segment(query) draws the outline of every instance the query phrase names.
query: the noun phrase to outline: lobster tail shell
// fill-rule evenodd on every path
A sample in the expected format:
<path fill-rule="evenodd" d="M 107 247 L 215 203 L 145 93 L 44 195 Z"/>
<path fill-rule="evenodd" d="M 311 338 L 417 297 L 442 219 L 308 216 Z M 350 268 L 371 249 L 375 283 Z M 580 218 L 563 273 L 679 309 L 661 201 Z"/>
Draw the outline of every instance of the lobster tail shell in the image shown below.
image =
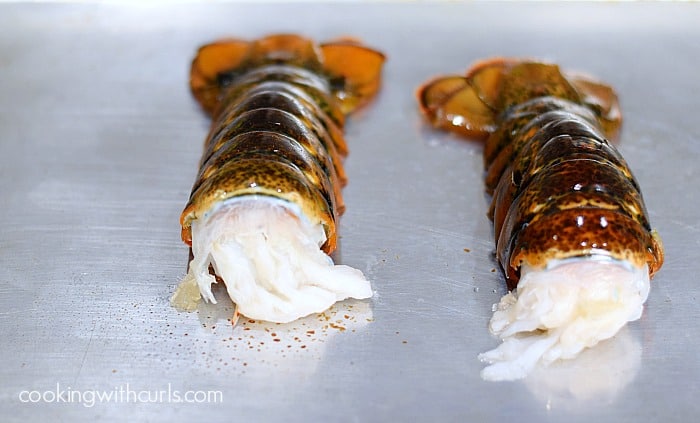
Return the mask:
<path fill-rule="evenodd" d="M 474 138 L 485 138 L 484 155 L 486 191 L 493 196 L 489 216 L 493 220 L 497 255 L 511 290 L 517 286 L 521 264 L 527 262 L 531 267 L 542 268 L 551 260 L 600 254 L 627 261 L 639 266 L 647 265 L 652 276 L 663 263 L 663 248 L 658 234 L 651 229 L 639 186 L 623 158 L 609 141 L 617 137 L 622 119 L 617 95 L 611 87 L 585 76 L 565 73 L 556 65 L 524 60 L 496 58 L 476 63 L 465 75 L 442 76 L 427 82 L 416 92 L 420 109 L 433 125 Z"/>
<path fill-rule="evenodd" d="M 322 224 L 326 234 L 326 241 L 322 248 L 327 254 L 336 249 L 336 219 L 345 209 L 340 189 L 347 182 L 341 159 L 349 152 L 342 131 L 347 113 L 370 100 L 377 93 L 384 56 L 354 40 L 342 39 L 319 45 L 299 35 L 277 34 L 252 41 L 225 39 L 201 47 L 192 63 L 190 82 L 193 95 L 213 119 L 200 164 L 200 169 L 188 203 L 181 215 L 182 239 L 186 244 L 192 244 L 191 223 L 228 199 L 245 196 L 263 196 L 274 197 L 296 205 L 313 224 Z"/>

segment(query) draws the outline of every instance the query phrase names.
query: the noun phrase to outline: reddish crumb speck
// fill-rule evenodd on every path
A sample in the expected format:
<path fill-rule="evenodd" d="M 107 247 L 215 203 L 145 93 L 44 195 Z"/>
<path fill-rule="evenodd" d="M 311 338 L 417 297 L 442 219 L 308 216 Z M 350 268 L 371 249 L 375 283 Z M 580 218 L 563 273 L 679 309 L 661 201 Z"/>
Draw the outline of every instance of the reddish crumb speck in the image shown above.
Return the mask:
<path fill-rule="evenodd" d="M 346 329 L 346 328 L 342 326 L 332 323 L 330 323 L 330 327 L 335 328 L 333 329 L 337 329 L 341 331 L 347 330 Z"/>

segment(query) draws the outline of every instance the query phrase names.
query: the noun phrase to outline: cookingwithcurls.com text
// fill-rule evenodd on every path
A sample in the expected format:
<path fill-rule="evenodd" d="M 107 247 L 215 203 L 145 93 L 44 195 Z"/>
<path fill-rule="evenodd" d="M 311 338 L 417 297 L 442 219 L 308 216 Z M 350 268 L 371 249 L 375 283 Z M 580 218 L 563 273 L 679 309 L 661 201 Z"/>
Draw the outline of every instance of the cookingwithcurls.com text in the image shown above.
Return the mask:
<path fill-rule="evenodd" d="M 53 388 L 42 390 L 23 390 L 18 393 L 19 402 L 30 404 L 46 403 L 51 404 L 81 404 L 89 409 L 97 404 L 134 403 L 149 403 L 214 404 L 223 402 L 223 392 L 216 390 L 182 390 L 173 388 L 170 383 L 160 389 L 135 389 L 128 383 L 116 386 L 112 389 L 77 389 L 57 383 Z"/>

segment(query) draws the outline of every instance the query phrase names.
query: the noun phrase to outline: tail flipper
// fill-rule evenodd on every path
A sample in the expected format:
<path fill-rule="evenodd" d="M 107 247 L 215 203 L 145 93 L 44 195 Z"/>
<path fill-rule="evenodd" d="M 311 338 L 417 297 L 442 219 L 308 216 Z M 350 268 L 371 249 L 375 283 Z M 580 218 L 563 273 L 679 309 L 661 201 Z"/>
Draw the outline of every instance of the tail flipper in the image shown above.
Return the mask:
<path fill-rule="evenodd" d="M 198 51 L 191 65 L 190 82 L 191 91 L 204 110 L 212 115 L 218 106 L 221 87 L 218 81 L 220 74 L 227 72 L 240 66 L 248 57 L 250 46 L 250 42 L 242 40 L 230 39 L 224 39 L 202 46 Z"/>
<path fill-rule="evenodd" d="M 344 113 L 349 113 L 361 106 L 373 98 L 379 89 L 381 69 L 386 57 L 380 52 L 369 48 L 352 39 L 341 39 L 325 43 L 320 46 L 323 58 L 323 70 L 331 76 L 332 88 L 334 93 L 341 103 L 341 108 Z"/>
<path fill-rule="evenodd" d="M 475 63 L 465 76 L 457 75 L 439 77 L 425 84 L 418 89 L 417 96 L 421 109 L 435 126 L 454 131 L 471 138 L 484 138 L 496 129 L 496 119 L 499 112 L 502 81 L 508 67 L 514 62 L 510 59 L 496 58 Z"/>
<path fill-rule="evenodd" d="M 313 72 L 326 75 L 330 83 L 332 93 L 340 101 L 342 112 L 347 113 L 370 100 L 379 89 L 381 68 L 385 59 L 382 53 L 364 46 L 355 40 L 343 39 L 322 44 L 318 47 L 311 39 L 291 34 L 275 34 L 256 40 L 223 39 L 201 47 L 192 63 L 190 77 L 190 87 L 195 97 L 208 114 L 215 114 L 220 102 L 222 90 L 236 72 L 267 64 L 287 64 L 304 68 Z"/>
<path fill-rule="evenodd" d="M 443 76 L 430 81 L 421 87 L 416 94 L 422 111 L 434 126 L 453 131 L 471 138 L 484 138 L 491 132 L 495 130 L 495 110 L 483 102 L 474 86 L 471 85 L 470 80 L 463 76 Z"/>

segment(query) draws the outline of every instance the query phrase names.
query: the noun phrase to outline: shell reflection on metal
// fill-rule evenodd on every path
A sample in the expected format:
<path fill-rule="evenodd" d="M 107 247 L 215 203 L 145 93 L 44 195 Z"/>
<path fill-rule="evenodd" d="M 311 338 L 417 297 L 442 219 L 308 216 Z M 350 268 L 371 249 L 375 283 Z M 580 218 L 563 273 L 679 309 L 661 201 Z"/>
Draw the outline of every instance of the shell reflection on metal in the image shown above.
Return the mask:
<path fill-rule="evenodd" d="M 284 323 L 314 312 L 321 312 L 336 301 L 349 297 L 365 298 L 371 295 L 369 284 L 359 271 L 345 266 L 335 266 L 327 255 L 335 251 L 337 242 L 337 220 L 344 210 L 341 188 L 347 182 L 341 159 L 348 153 L 342 131 L 346 114 L 367 103 L 378 92 L 384 55 L 353 39 L 343 38 L 318 45 L 304 37 L 288 34 L 275 34 L 254 41 L 225 39 L 201 47 L 192 63 L 190 84 L 193 94 L 213 120 L 190 198 L 181 216 L 182 240 L 191 246 L 192 257 L 188 274 L 173 300 L 178 305 L 188 305 L 192 296 L 216 302 L 210 290 L 215 277 L 225 282 L 229 294 L 241 313 L 250 318 Z"/>
<path fill-rule="evenodd" d="M 557 65 L 524 60 L 496 58 L 477 63 L 465 75 L 443 76 L 429 81 L 416 92 L 421 111 L 433 125 L 471 138 L 484 139 L 485 185 L 492 198 L 489 216 L 493 223 L 497 258 L 512 293 L 505 296 L 497 307 L 490 326 L 492 331 L 506 340 L 501 347 L 480 357 L 493 364 L 481 374 L 488 380 L 523 378 L 537 362 L 547 363 L 557 359 L 573 357 L 582 349 L 611 336 L 629 320 L 637 319 L 648 291 L 648 280 L 663 263 L 663 250 L 659 236 L 651 228 L 639 186 L 623 158 L 609 140 L 617 137 L 621 121 L 618 99 L 612 88 L 587 77 L 562 72 Z M 605 324 L 595 323 L 595 319 L 606 320 Z"/>

